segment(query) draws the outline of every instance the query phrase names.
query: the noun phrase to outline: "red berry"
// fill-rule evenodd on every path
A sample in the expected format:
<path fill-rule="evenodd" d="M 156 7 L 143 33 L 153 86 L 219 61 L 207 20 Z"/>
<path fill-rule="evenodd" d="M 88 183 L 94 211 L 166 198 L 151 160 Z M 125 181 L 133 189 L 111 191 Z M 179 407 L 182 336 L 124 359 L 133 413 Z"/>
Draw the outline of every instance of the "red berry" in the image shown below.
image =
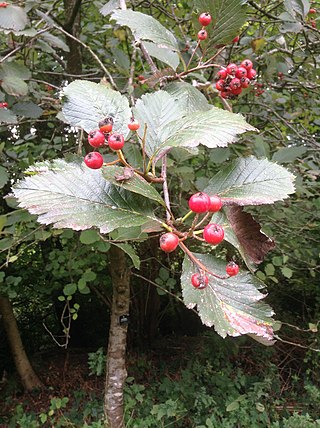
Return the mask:
<path fill-rule="evenodd" d="M 223 68 L 219 70 L 217 74 L 217 78 L 220 79 L 225 79 L 227 77 L 227 73 L 228 74 L 226 69 Z"/>
<path fill-rule="evenodd" d="M 232 89 L 232 93 L 233 95 L 237 95 L 241 94 L 242 91 L 242 87 L 238 88 L 234 88 Z"/>
<path fill-rule="evenodd" d="M 229 276 L 233 276 L 237 275 L 239 271 L 239 266 L 234 262 L 232 261 L 228 263 L 226 267 L 226 272 Z"/>
<path fill-rule="evenodd" d="M 247 77 L 251 80 L 253 80 L 256 76 L 257 73 L 255 69 L 251 68 L 253 69 L 249 69 L 247 73 Z"/>
<path fill-rule="evenodd" d="M 310 22 L 312 27 L 315 28 L 316 28 L 316 22 L 317 21 L 313 20 L 311 21 Z"/>
<path fill-rule="evenodd" d="M 219 211 L 222 207 L 222 202 L 221 198 L 217 195 L 212 195 L 214 196 L 210 196 L 210 204 L 209 211 L 211 212 L 215 212 Z"/>
<path fill-rule="evenodd" d="M 198 289 L 202 289 L 206 288 L 209 282 L 209 278 L 204 274 L 194 273 L 191 278 L 191 282 L 193 286 L 194 287 Z"/>
<path fill-rule="evenodd" d="M 8 107 L 8 103 L 6 102 L 1 102 L 0 104 L 0 108 L 7 108 Z"/>
<path fill-rule="evenodd" d="M 225 99 L 228 99 L 230 95 L 230 92 L 225 91 L 221 91 L 220 94 L 221 97 Z"/>
<path fill-rule="evenodd" d="M 91 130 L 88 136 L 88 141 L 91 146 L 97 148 L 103 146 L 105 142 L 105 137 L 103 133 L 99 130 L 93 130 L 92 132 Z"/>
<path fill-rule="evenodd" d="M 226 69 L 228 74 L 231 75 L 235 75 L 237 71 L 238 68 L 236 64 L 231 63 L 231 64 L 228 65 Z"/>
<path fill-rule="evenodd" d="M 135 131 L 139 129 L 140 127 L 140 125 L 138 121 L 132 118 L 130 124 L 129 122 L 128 127 L 131 131 Z"/>
<path fill-rule="evenodd" d="M 225 81 L 222 79 L 221 79 L 217 81 L 215 87 L 216 85 L 216 89 L 219 91 L 223 91 L 224 87 L 224 85 Z"/>
<path fill-rule="evenodd" d="M 143 75 L 139 75 L 138 77 L 137 75 L 137 79 L 142 82 L 145 81 L 145 77 Z"/>
<path fill-rule="evenodd" d="M 246 77 L 244 77 L 240 79 L 241 85 L 242 88 L 246 88 L 249 87 L 250 83 L 250 79 Z"/>
<path fill-rule="evenodd" d="M 240 66 L 236 72 L 236 75 L 235 76 L 240 79 L 247 76 L 247 69 L 241 66 Z"/>
<path fill-rule="evenodd" d="M 205 241 L 211 244 L 216 245 L 220 243 L 224 238 L 224 230 L 220 225 L 213 223 L 207 225 L 204 229 L 203 234 Z"/>
<path fill-rule="evenodd" d="M 241 83 L 240 79 L 236 78 L 233 78 L 230 83 L 230 89 L 233 91 L 235 89 L 241 88 Z"/>
<path fill-rule="evenodd" d="M 177 247 L 179 243 L 179 240 L 178 236 L 173 233 L 169 232 L 164 234 L 160 237 L 160 248 L 164 251 L 168 253 L 173 252 Z"/>
<path fill-rule="evenodd" d="M 122 149 L 124 145 L 124 138 L 122 134 L 121 134 L 113 133 L 115 134 L 111 134 L 108 138 L 108 141 L 109 147 L 113 150 L 117 151 Z"/>
<path fill-rule="evenodd" d="M 207 12 L 205 12 L 200 15 L 198 19 L 200 24 L 203 26 L 207 26 L 211 23 L 212 19 L 211 15 Z"/>
<path fill-rule="evenodd" d="M 114 122 L 112 117 L 109 116 L 99 122 L 99 127 L 100 131 L 105 133 L 109 133 L 112 131 L 113 125 Z"/>
<path fill-rule="evenodd" d="M 10 4 L 6 2 L 5 2 L 1 2 L 0 4 L 0 8 L 5 8 Z"/>
<path fill-rule="evenodd" d="M 92 169 L 100 169 L 102 166 L 104 161 L 102 155 L 98 152 L 90 152 L 85 156 L 84 161 L 87 166 Z"/>
<path fill-rule="evenodd" d="M 198 39 L 201 41 L 207 39 L 208 35 L 206 30 L 200 30 L 198 33 Z"/>
<path fill-rule="evenodd" d="M 309 12 L 307 13 L 312 14 L 316 14 L 317 12 L 318 11 L 314 8 L 310 8 Z"/>
<path fill-rule="evenodd" d="M 210 198 L 207 194 L 202 192 L 198 192 L 190 197 L 189 202 L 189 208 L 194 212 L 199 213 L 203 213 L 208 211 L 210 206 Z"/>
<path fill-rule="evenodd" d="M 253 64 L 251 60 L 247 59 L 246 59 L 242 61 L 240 66 L 246 68 L 244 69 L 250 70 L 253 66 Z"/>
<path fill-rule="evenodd" d="M 232 41 L 233 44 L 237 43 L 240 39 L 240 36 L 239 35 L 235 37 Z"/>

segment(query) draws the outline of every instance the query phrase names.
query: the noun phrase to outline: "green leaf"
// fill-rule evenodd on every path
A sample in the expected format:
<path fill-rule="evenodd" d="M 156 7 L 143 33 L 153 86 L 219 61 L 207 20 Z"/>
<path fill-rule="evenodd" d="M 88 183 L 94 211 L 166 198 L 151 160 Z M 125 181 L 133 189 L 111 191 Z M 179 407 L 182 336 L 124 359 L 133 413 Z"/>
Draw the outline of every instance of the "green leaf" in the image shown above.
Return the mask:
<path fill-rule="evenodd" d="M 127 98 L 118 92 L 108 88 L 104 85 L 82 80 L 76 80 L 71 83 L 63 90 L 63 94 L 66 98 L 62 111 L 65 118 L 68 123 L 74 126 L 82 128 L 87 132 L 97 128 L 99 121 L 108 116 L 113 117 L 114 122 L 113 131 L 127 135 L 129 131 L 127 126 L 132 115 Z"/>
<path fill-rule="evenodd" d="M 31 74 L 30 70 L 23 64 L 18 62 L 11 61 L 13 62 L 6 62 L 1 65 L 0 72 L 1 79 L 5 78 L 6 76 L 9 77 L 15 77 L 23 80 L 27 80 L 31 78 Z"/>
<path fill-rule="evenodd" d="M 28 18 L 26 13 L 24 9 L 14 5 L 10 4 L 6 7 L 0 8 L 0 28 L 8 29 L 16 31 L 23 30 L 28 23 Z"/>
<path fill-rule="evenodd" d="M 292 278 L 293 273 L 292 269 L 291 269 L 287 267 L 283 267 L 282 266 L 281 271 L 284 277 L 288 278 L 288 279 Z"/>
<path fill-rule="evenodd" d="M 207 49 L 212 49 L 217 45 L 230 43 L 234 37 L 238 35 L 241 27 L 246 23 L 246 7 L 243 0 L 194 0 L 194 4 L 199 13 L 205 11 L 210 13 L 213 21 L 208 32 L 208 38 L 204 45 Z"/>
<path fill-rule="evenodd" d="M 291 147 L 287 147 L 279 149 L 278 151 L 274 153 L 272 157 L 272 161 L 280 163 L 288 163 L 292 162 L 307 152 L 307 147 L 301 146 L 293 146 Z"/>
<path fill-rule="evenodd" d="M 310 2 L 307 0 L 284 0 L 284 4 L 285 8 L 290 15 L 294 17 L 298 14 L 299 15 L 303 17 L 304 17 L 308 14 L 310 7 Z"/>
<path fill-rule="evenodd" d="M 180 117 L 184 112 L 183 105 L 183 101 L 171 95 L 165 91 L 160 90 L 151 94 L 146 94 L 137 100 L 135 108 L 133 110 L 134 116 L 139 122 L 141 126 L 138 132 L 141 138 L 143 137 L 144 127 L 147 126 L 147 136 L 145 148 L 146 152 L 149 157 L 153 156 L 163 142 L 160 137 L 161 131 L 165 129 L 170 122 Z"/>
<path fill-rule="evenodd" d="M 10 95 L 17 96 L 22 96 L 27 95 L 28 91 L 28 85 L 21 79 L 17 77 L 13 76 L 5 76 L 3 79 L 2 83 L 2 87 L 4 91 Z"/>
<path fill-rule="evenodd" d="M 227 406 L 226 409 L 227 412 L 231 412 L 239 409 L 239 403 L 236 399 L 236 401 L 234 401 Z"/>
<path fill-rule="evenodd" d="M 42 115 L 43 111 L 39 106 L 32 102 L 21 102 L 13 105 L 12 110 L 17 115 L 35 119 L 40 117 Z"/>
<path fill-rule="evenodd" d="M 100 236 L 98 234 L 97 230 L 93 229 L 88 229 L 90 230 L 85 230 L 81 232 L 80 237 L 80 241 L 81 243 L 86 245 L 90 245 L 100 240 Z"/>
<path fill-rule="evenodd" d="M 190 113 L 182 118 L 171 123 L 165 128 L 160 136 L 161 140 L 164 141 L 161 148 L 176 146 L 183 147 L 194 147 L 202 144 L 210 148 L 220 147 L 224 147 L 231 143 L 237 141 L 237 135 L 249 131 L 256 131 L 254 127 L 248 124 L 240 114 L 235 114 L 218 108 L 212 107 L 210 110 Z"/>
<path fill-rule="evenodd" d="M 173 69 L 176 70 L 180 62 L 179 55 L 174 51 L 170 50 L 170 49 L 157 46 L 155 43 L 146 41 L 143 43 L 150 56 L 154 57 L 158 59 L 168 65 Z"/>
<path fill-rule="evenodd" d="M 6 109 L 2 108 L 4 109 L 0 109 L 0 123 L 12 124 L 16 124 L 18 121 L 17 116 L 10 110 Z"/>
<path fill-rule="evenodd" d="M 273 322 L 272 318 L 273 312 L 269 306 L 260 302 L 264 295 L 258 291 L 264 286 L 257 278 L 245 272 L 240 271 L 237 276 L 226 279 L 217 278 L 212 275 L 208 274 L 209 280 L 208 286 L 204 289 L 200 290 L 193 287 L 191 283 L 191 276 L 196 270 L 195 266 L 186 255 L 183 263 L 181 280 L 183 299 L 185 304 L 188 308 L 192 308 L 196 307 L 202 322 L 209 327 L 213 326 L 219 335 L 223 337 L 230 336 L 237 336 L 249 333 L 263 338 L 270 342 L 273 338 L 272 326 Z M 201 262 L 209 271 L 221 276 L 225 276 L 225 262 L 207 254 L 199 254 L 193 253 L 193 256 Z"/>
<path fill-rule="evenodd" d="M 136 38 L 138 39 L 151 41 L 161 48 L 168 48 L 175 51 L 179 51 L 178 43 L 174 35 L 154 18 L 148 15 L 127 9 L 129 10 L 118 10 L 113 13 L 111 19 L 114 19 L 120 25 L 128 26 L 131 30 Z"/>
<path fill-rule="evenodd" d="M 209 104 L 205 96 L 197 89 L 193 86 L 188 83 L 184 82 L 173 82 L 166 86 L 165 90 L 170 94 L 176 98 L 182 101 L 181 106 L 185 112 L 190 113 L 198 111 L 207 111 L 213 107 Z"/>
<path fill-rule="evenodd" d="M 138 269 L 140 269 L 140 259 L 135 250 L 131 245 L 122 243 L 117 243 L 113 242 L 112 244 L 123 250 L 131 259 L 135 268 Z"/>
<path fill-rule="evenodd" d="M 102 168 L 102 174 L 105 179 L 114 185 L 130 191 L 141 195 L 149 199 L 157 201 L 165 207 L 165 203 L 159 194 L 150 183 L 149 183 L 142 177 L 133 171 L 128 173 L 131 175 L 127 180 L 126 177 L 126 171 L 131 169 L 127 167 L 113 166 L 107 166 Z"/>
<path fill-rule="evenodd" d="M 46 32 L 41 34 L 41 38 L 42 38 L 51 46 L 62 50 L 65 52 L 69 52 L 70 50 L 68 46 L 65 42 L 65 41 L 60 38 L 48 32 Z"/>
<path fill-rule="evenodd" d="M 71 283 L 64 286 L 63 291 L 66 296 L 70 296 L 74 294 L 75 293 L 77 289 L 77 285 L 73 283 Z"/>
<path fill-rule="evenodd" d="M 290 172 L 281 166 L 264 159 L 257 159 L 253 157 L 239 158 L 232 162 L 225 168 L 221 170 L 210 180 L 208 185 L 203 191 L 209 194 L 217 194 L 224 199 L 225 205 L 256 205 L 271 204 L 277 201 L 285 199 L 295 190 L 293 185 L 294 177 Z"/>
<path fill-rule="evenodd" d="M 100 9 L 100 13 L 104 16 L 106 16 L 112 13 L 115 9 L 119 8 L 119 0 L 110 0 Z"/>
<path fill-rule="evenodd" d="M 88 168 L 83 164 L 75 162 L 68 163 L 63 160 L 56 160 L 52 163 L 44 162 L 37 164 L 28 170 L 36 174 L 19 181 L 13 188 L 14 195 L 18 200 L 19 206 L 28 209 L 30 213 L 38 215 L 38 221 L 43 224 L 51 224 L 57 228 L 70 228 L 74 230 L 84 230 L 93 227 L 99 228 L 102 233 L 107 233 L 117 228 L 136 226 L 147 224 L 148 230 L 162 222 L 154 216 L 147 199 L 127 191 L 106 181 L 103 177 L 101 170 L 93 170 Z"/>

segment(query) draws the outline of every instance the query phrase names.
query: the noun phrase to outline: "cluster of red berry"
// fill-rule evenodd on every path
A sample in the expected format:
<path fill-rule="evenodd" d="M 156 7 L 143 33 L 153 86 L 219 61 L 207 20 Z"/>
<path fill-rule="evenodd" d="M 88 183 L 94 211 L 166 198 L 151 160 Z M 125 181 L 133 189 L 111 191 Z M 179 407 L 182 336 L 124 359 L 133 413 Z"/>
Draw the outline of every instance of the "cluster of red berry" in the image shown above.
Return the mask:
<path fill-rule="evenodd" d="M 309 12 L 308 13 L 308 18 L 310 15 L 310 17 L 316 14 L 317 12 L 318 11 L 314 8 L 310 8 Z M 310 23 L 313 28 L 316 28 L 316 23 L 315 19 L 310 19 Z"/>
<path fill-rule="evenodd" d="M 113 117 L 107 117 L 99 122 L 99 129 L 93 130 L 89 132 L 88 139 L 88 143 L 93 147 L 97 149 L 102 147 L 108 145 L 111 150 L 116 151 L 121 150 L 124 145 L 124 136 L 119 133 L 112 133 L 113 125 Z M 89 153 L 85 156 L 84 161 L 87 166 L 92 169 L 100 169 L 104 162 L 103 157 L 98 151 L 94 151 Z M 128 124 L 128 128 L 133 131 L 138 130 L 140 126 L 138 122 L 132 118 L 130 123 Z"/>
<path fill-rule="evenodd" d="M 216 89 L 220 92 L 220 97 L 228 99 L 233 99 L 241 93 L 243 89 L 248 87 L 250 85 L 251 81 L 255 79 L 257 73 L 253 66 L 253 62 L 249 59 L 244 59 L 239 66 L 233 63 L 228 64 L 227 67 L 224 67 L 219 70 L 216 77 L 217 79 L 216 85 Z"/>
<path fill-rule="evenodd" d="M 203 192 L 198 192 L 190 197 L 188 204 L 191 211 L 197 214 L 210 213 L 218 212 L 222 207 L 223 203 L 220 197 L 217 195 L 210 196 Z M 224 239 L 224 231 L 223 227 L 215 223 L 208 223 L 203 230 L 203 238 L 208 244 L 217 245 Z M 179 237 L 173 232 L 167 232 L 160 237 L 160 248 L 164 251 L 170 253 L 176 249 L 180 241 Z M 205 288 L 209 281 L 208 277 L 203 273 L 194 273 L 191 280 L 193 286 L 200 289 Z M 233 276 L 237 274 L 240 268 L 234 262 L 230 262 L 226 268 L 226 272 L 229 276 Z"/>

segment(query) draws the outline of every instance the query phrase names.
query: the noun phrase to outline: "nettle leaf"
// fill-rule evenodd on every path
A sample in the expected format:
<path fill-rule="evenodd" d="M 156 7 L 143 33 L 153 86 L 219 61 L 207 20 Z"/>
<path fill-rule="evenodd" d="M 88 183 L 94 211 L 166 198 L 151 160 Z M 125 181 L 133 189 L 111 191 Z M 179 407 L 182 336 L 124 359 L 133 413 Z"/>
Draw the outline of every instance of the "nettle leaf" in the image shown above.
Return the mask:
<path fill-rule="evenodd" d="M 108 88 L 104 85 L 82 80 L 75 80 L 66 87 L 63 91 L 63 96 L 65 96 L 65 100 L 62 111 L 63 114 L 68 123 L 74 126 L 82 128 L 87 132 L 97 128 L 99 121 L 108 116 L 113 117 L 114 121 L 113 131 L 127 135 L 129 132 L 127 126 L 132 115 L 127 98 L 118 92 Z"/>
<path fill-rule="evenodd" d="M 151 42 L 144 41 L 144 46 L 148 52 L 150 56 L 154 57 L 158 59 L 168 65 L 174 70 L 176 70 L 180 62 L 180 60 L 179 55 L 175 52 L 167 48 L 157 46 L 155 43 Z"/>
<path fill-rule="evenodd" d="M 24 9 L 18 6 L 10 4 L 6 7 L 0 8 L 0 28 L 12 30 L 17 31 L 24 29 L 28 23 L 28 18 L 26 13 Z"/>
<path fill-rule="evenodd" d="M 257 131 L 254 127 L 247 123 L 241 114 L 235 114 L 212 106 L 211 110 L 190 113 L 182 118 L 170 123 L 163 131 L 159 138 L 164 142 L 160 147 L 160 149 L 177 146 L 182 147 L 195 147 L 201 144 L 210 148 L 221 147 L 225 147 L 229 144 L 237 141 L 237 135 L 241 134 L 247 131 Z"/>
<path fill-rule="evenodd" d="M 94 227 L 100 229 L 101 233 L 107 233 L 119 227 L 141 226 L 147 224 L 149 229 L 152 225 L 161 223 L 154 215 L 150 206 L 148 199 L 113 185 L 104 179 L 101 170 L 93 170 L 77 162 L 68 163 L 63 160 L 56 160 L 51 163 L 45 161 L 28 169 L 28 174 L 36 174 L 27 177 L 13 186 L 13 193 L 22 208 L 26 208 L 29 212 L 38 216 L 38 221 L 43 224 L 52 224 L 56 228 L 70 228 L 74 230 L 84 230 Z"/>
<path fill-rule="evenodd" d="M 102 175 L 106 180 L 114 185 L 130 191 L 141 195 L 149 199 L 154 200 L 158 202 L 165 207 L 165 203 L 155 188 L 142 177 L 129 168 L 127 167 L 115 166 L 110 166 L 102 167 Z"/>
<path fill-rule="evenodd" d="M 208 185 L 203 191 L 209 194 L 217 194 L 224 199 L 225 205 L 256 205 L 271 204 L 277 201 L 283 200 L 295 191 L 294 182 L 295 176 L 283 167 L 265 159 L 257 159 L 251 156 L 246 158 L 239 158 L 230 163 L 227 167 L 221 170 L 210 180 Z"/>
<path fill-rule="evenodd" d="M 272 319 L 273 311 L 268 305 L 260 302 L 266 296 L 259 291 L 264 285 L 256 278 L 252 275 L 245 272 L 241 272 L 235 277 L 231 277 L 227 279 L 219 279 L 209 274 L 209 285 L 204 289 L 200 290 L 193 287 L 191 283 L 191 276 L 195 271 L 195 267 L 187 255 L 183 261 L 181 281 L 183 298 L 185 305 L 189 308 L 196 308 L 203 323 L 209 327 L 214 326 L 217 333 L 223 337 L 230 336 L 238 336 L 246 334 L 253 334 L 266 340 L 270 343 L 273 339 Z M 217 259 L 210 255 L 193 253 L 194 256 L 210 271 L 221 276 L 225 276 L 225 262 Z"/>
<path fill-rule="evenodd" d="M 241 27 L 246 23 L 246 7 L 243 0 L 194 0 L 194 4 L 196 8 L 200 13 L 204 11 L 209 12 L 212 17 L 212 23 L 208 32 L 208 39 L 204 44 L 205 48 L 209 49 L 213 48 L 217 45 L 230 43 L 234 37 L 238 35 Z"/>
<path fill-rule="evenodd" d="M 145 14 L 131 10 L 118 10 L 113 13 L 111 18 L 115 20 L 120 25 L 128 26 L 134 34 L 136 38 L 143 40 L 151 41 L 159 47 L 168 48 L 175 51 L 179 51 L 178 43 L 174 35 L 154 18 Z"/>
<path fill-rule="evenodd" d="M 206 111 L 211 109 L 212 107 L 208 102 L 205 96 L 197 89 L 193 86 L 188 83 L 184 82 L 173 82 L 166 86 L 165 90 L 170 94 L 183 102 L 182 106 L 186 112 L 190 113 L 198 111 Z"/>
<path fill-rule="evenodd" d="M 224 239 L 231 244 L 238 250 L 249 269 L 253 270 L 257 269 L 255 265 L 261 263 L 264 259 L 266 254 L 275 247 L 275 242 L 261 231 L 261 227 L 259 223 L 254 220 L 251 214 L 244 212 L 242 207 L 231 206 L 233 207 L 227 207 L 213 215 L 211 222 L 219 224 L 223 226 L 225 233 Z"/>
<path fill-rule="evenodd" d="M 147 135 L 145 149 L 148 156 L 151 157 L 156 153 L 163 142 L 160 136 L 162 130 L 166 128 L 169 123 L 178 118 L 184 114 L 184 106 L 183 101 L 171 95 L 165 91 L 160 90 L 151 94 L 146 94 L 137 100 L 135 107 L 133 109 L 134 117 L 138 120 L 141 125 L 138 131 L 141 138 L 144 132 L 144 127 L 147 126 Z"/>

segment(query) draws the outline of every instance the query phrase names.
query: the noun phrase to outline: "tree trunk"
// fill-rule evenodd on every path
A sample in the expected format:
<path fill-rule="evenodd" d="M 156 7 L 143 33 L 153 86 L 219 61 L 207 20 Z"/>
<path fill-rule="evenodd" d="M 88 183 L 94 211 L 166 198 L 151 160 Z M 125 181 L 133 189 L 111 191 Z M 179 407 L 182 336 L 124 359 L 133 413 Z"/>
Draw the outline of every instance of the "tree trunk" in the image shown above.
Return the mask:
<path fill-rule="evenodd" d="M 128 325 L 127 324 L 129 311 L 130 297 L 130 271 L 127 266 L 125 253 L 119 248 L 113 245 L 109 251 L 110 261 L 110 269 L 113 285 L 113 294 L 107 358 L 105 389 L 104 400 L 104 412 L 106 420 L 106 426 L 109 428 L 124 428 L 123 392 L 125 380 L 127 376 L 126 365 L 126 346 Z"/>
<path fill-rule="evenodd" d="M 80 11 L 82 0 L 64 0 L 65 20 L 64 29 L 75 37 L 79 39 L 81 27 L 80 22 Z M 79 43 L 75 40 L 67 37 L 66 41 L 70 51 L 66 53 L 67 63 L 67 71 L 69 74 L 73 74 L 77 75 L 82 73 L 82 56 L 81 47 Z"/>
<path fill-rule="evenodd" d="M 10 301 L 7 297 L 0 296 L 0 313 L 2 314 L 4 326 L 12 353 L 16 369 L 21 378 L 21 380 L 25 390 L 30 391 L 34 389 L 41 388 L 42 384 L 36 373 L 35 373 L 27 356 L 21 339 L 17 324 Z"/>

